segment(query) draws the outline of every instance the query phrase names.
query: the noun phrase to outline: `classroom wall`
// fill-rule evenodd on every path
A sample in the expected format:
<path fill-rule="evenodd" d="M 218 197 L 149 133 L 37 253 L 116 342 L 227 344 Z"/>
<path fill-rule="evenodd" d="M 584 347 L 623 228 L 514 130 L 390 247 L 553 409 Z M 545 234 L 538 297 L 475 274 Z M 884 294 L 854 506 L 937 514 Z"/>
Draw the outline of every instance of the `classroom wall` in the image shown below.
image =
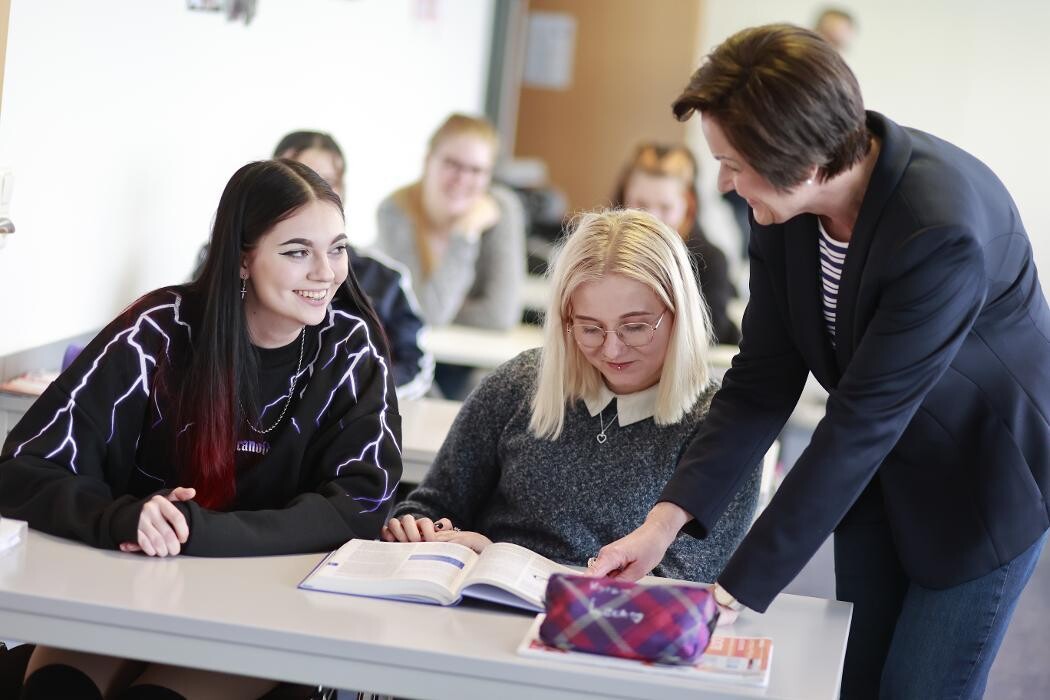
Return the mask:
<path fill-rule="evenodd" d="M 529 11 L 565 13 L 576 19 L 576 42 L 571 84 L 566 90 L 523 85 L 520 96 L 515 155 L 542 158 L 548 165 L 550 180 L 565 192 L 572 212 L 608 205 L 623 166 L 638 141 L 682 142 L 687 130 L 670 116 L 670 105 L 683 86 L 696 57 L 702 4 L 696 0 L 661 0 L 652 3 L 633 0 L 603 0 L 599 2 L 572 0 L 530 0 Z"/>
<path fill-rule="evenodd" d="M 921 0 L 848 0 L 826 3 L 803 0 L 750 0 L 746 3 L 723 0 L 704 3 L 701 47 L 704 54 L 739 28 L 781 20 L 811 26 L 820 10 L 829 3 L 847 9 L 859 19 L 860 31 L 846 57 L 859 79 L 868 108 L 882 112 L 899 123 L 929 131 L 960 146 L 982 159 L 995 170 L 1016 199 L 1030 236 L 1046 290 L 1050 285 L 1050 206 L 1046 170 L 1050 161 L 1050 145 L 1045 126 L 1050 109 L 1050 4 L 1044 0 Z M 713 201 L 715 169 L 694 117 L 690 125 L 690 137 L 701 156 L 707 201 Z"/>
<path fill-rule="evenodd" d="M 221 14 L 187 11 L 185 0 L 12 0 L 0 120 L 0 165 L 14 168 L 15 188 L 10 215 L 19 229 L 0 251 L 0 356 L 99 328 L 145 290 L 185 280 L 205 239 L 223 186 L 235 169 L 250 160 L 268 157 L 279 136 L 296 128 L 330 130 L 348 155 L 348 232 L 353 242 L 366 243 L 374 239 L 374 211 L 383 195 L 419 175 L 427 136 L 451 110 L 482 111 L 491 32 L 492 0 L 261 0 L 252 24 L 228 22 Z"/>

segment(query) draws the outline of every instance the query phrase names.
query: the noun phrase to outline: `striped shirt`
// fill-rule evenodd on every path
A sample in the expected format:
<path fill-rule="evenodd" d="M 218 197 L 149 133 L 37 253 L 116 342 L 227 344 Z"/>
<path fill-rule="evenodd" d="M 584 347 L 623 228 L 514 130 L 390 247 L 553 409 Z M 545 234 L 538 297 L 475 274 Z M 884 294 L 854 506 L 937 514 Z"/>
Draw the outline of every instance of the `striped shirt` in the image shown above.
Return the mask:
<path fill-rule="evenodd" d="M 832 346 L 836 346 L 836 322 L 837 300 L 839 289 L 839 284 L 848 248 L 848 243 L 839 242 L 830 237 L 818 218 L 818 226 L 820 234 L 818 245 L 820 265 L 820 274 L 823 293 L 822 298 L 822 307 L 826 327 Z"/>

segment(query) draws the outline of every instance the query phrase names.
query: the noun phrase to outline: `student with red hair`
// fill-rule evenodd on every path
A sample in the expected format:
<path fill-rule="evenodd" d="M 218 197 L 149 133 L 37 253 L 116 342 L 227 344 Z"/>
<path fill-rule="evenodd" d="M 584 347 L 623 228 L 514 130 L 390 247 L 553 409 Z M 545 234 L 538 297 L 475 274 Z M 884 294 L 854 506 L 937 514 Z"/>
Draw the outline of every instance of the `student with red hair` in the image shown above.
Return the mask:
<path fill-rule="evenodd" d="M 248 556 L 327 551 L 354 537 L 375 538 L 386 519 L 401 472 L 399 420 L 386 343 L 373 310 L 349 268 L 341 200 L 329 185 L 308 167 L 288 159 L 247 164 L 234 174 L 221 197 L 205 266 L 194 283 L 150 291 L 105 328 L 40 398 L 10 434 L 0 456 L 0 514 L 27 520 L 34 529 L 96 546 L 149 556 Z M 274 683 L 39 647 L 30 660 L 22 697 L 259 697 Z"/>

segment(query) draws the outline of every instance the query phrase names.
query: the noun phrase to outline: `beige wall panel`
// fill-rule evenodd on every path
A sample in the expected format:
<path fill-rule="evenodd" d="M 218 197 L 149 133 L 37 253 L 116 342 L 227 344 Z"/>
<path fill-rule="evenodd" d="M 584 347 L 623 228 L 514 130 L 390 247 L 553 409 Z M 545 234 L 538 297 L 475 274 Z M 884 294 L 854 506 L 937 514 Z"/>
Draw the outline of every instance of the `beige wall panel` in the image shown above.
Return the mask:
<path fill-rule="evenodd" d="M 566 91 L 523 87 L 519 107 L 516 156 L 543 158 L 549 166 L 551 183 L 566 190 L 572 211 L 607 205 L 621 167 L 636 142 L 642 139 L 683 141 L 686 128 L 672 117 L 670 105 L 685 85 L 697 59 L 702 3 L 694 0 L 530 0 L 530 11 L 568 12 L 577 20 L 572 86 Z"/>

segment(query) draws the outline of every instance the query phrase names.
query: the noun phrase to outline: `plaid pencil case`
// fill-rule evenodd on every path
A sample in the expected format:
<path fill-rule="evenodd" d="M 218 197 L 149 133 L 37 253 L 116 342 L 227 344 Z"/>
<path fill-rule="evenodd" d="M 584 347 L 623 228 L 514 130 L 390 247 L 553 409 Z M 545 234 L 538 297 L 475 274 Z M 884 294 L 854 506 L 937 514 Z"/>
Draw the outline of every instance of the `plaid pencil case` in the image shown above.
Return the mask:
<path fill-rule="evenodd" d="M 718 618 L 717 605 L 707 588 L 678 585 L 645 585 L 606 578 L 597 578 L 575 575 L 555 574 L 550 577 L 546 591 L 546 616 L 539 633 L 543 642 L 556 648 L 666 664 L 690 664 L 695 662 L 707 647 Z"/>

